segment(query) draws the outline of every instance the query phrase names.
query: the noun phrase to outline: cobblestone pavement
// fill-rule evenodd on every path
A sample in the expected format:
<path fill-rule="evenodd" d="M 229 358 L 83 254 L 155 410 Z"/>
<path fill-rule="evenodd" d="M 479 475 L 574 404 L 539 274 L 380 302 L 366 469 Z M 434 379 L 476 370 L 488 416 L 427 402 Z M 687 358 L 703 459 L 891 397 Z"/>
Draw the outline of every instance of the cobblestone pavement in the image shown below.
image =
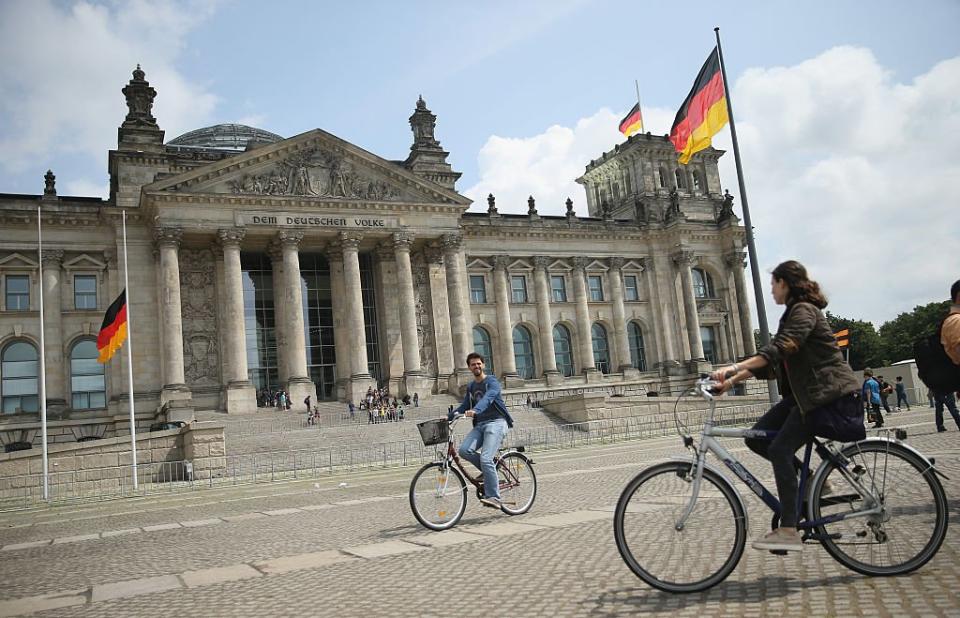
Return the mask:
<path fill-rule="evenodd" d="M 0 617 L 32 613 L 43 616 L 436 616 L 617 616 L 648 612 L 682 616 L 777 615 L 960 615 L 960 602 L 954 590 L 960 574 L 960 533 L 957 496 L 960 490 L 960 434 L 952 426 L 947 433 L 936 434 L 928 408 L 890 417 L 889 424 L 908 428 L 908 443 L 937 460 L 937 467 L 952 478 L 943 481 L 950 502 L 951 526 L 939 554 L 918 573 L 894 578 L 867 578 L 846 569 L 813 544 L 798 556 L 778 557 L 748 549 L 729 580 L 702 594 L 676 595 L 658 592 L 637 579 L 622 562 L 612 536 L 612 510 L 623 487 L 643 466 L 682 452 L 678 437 L 627 442 L 534 454 L 540 492 L 531 513 L 513 518 L 480 506 L 472 497 L 463 519 L 453 531 L 432 534 L 419 526 L 411 515 L 406 493 L 415 468 L 377 470 L 310 481 L 288 482 L 0 513 Z M 749 510 L 751 539 L 761 534 L 769 517 L 762 504 L 738 484 Z M 730 439 L 725 444 L 771 488 L 770 466 Z"/>

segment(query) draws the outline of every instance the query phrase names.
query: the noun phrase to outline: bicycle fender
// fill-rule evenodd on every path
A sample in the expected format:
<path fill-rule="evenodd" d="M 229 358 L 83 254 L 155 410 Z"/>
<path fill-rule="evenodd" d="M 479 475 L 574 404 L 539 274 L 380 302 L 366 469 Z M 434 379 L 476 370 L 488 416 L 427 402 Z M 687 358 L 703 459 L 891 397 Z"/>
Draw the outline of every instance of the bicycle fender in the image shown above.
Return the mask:
<path fill-rule="evenodd" d="M 704 468 L 719 476 L 733 491 L 733 493 L 739 503 L 744 515 L 744 524 L 749 531 L 749 517 L 746 505 L 738 489 L 720 469 L 709 462 L 705 461 Z M 689 464 L 694 462 L 688 457 L 672 456 L 667 461 L 677 461 Z"/>
<path fill-rule="evenodd" d="M 869 437 L 856 443 L 887 443 L 896 445 L 910 452 L 918 457 L 937 475 L 949 481 L 949 477 L 935 467 L 935 462 L 919 451 L 911 445 L 899 440 L 877 436 L 875 437 Z"/>

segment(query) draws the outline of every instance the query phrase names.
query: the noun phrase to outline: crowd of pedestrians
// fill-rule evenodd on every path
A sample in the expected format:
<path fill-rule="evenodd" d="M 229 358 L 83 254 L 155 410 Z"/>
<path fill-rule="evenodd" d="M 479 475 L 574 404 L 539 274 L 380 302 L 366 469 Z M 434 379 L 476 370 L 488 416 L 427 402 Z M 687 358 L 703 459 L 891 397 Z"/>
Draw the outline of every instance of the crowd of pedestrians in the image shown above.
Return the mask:
<path fill-rule="evenodd" d="M 290 410 L 292 407 L 289 394 L 285 391 L 280 389 L 274 390 L 265 388 L 257 391 L 257 404 L 258 408 L 267 407 L 272 407 L 281 410 Z"/>
<path fill-rule="evenodd" d="M 358 409 L 367 413 L 368 424 L 374 424 L 388 422 L 398 422 L 404 420 L 405 416 L 404 406 L 410 406 L 419 407 L 419 393 L 414 393 L 412 397 L 408 394 L 399 399 L 395 396 L 391 397 L 388 387 L 375 389 L 370 386 Z M 351 419 L 355 418 L 356 408 L 353 402 L 349 400 L 348 409 Z"/>

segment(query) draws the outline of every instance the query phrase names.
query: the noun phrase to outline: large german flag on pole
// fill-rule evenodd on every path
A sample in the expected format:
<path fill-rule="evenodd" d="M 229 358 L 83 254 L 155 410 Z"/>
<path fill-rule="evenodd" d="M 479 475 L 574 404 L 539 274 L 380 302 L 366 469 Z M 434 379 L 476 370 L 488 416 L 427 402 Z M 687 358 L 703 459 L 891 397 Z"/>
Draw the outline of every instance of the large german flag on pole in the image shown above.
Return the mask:
<path fill-rule="evenodd" d="M 728 116 L 725 92 L 718 51 L 714 48 L 699 73 L 692 89 L 677 114 L 670 133 L 670 139 L 679 155 L 679 163 L 687 164 L 693 154 L 710 146 L 712 137 L 728 122 Z"/>
<path fill-rule="evenodd" d="M 108 308 L 102 323 L 97 340 L 97 347 L 99 352 L 98 362 L 104 364 L 111 359 L 127 338 L 127 315 L 125 291 L 124 289 L 117 298 Z"/>
<path fill-rule="evenodd" d="M 629 138 L 633 133 L 643 132 L 643 122 L 639 103 L 638 101 L 621 121 L 619 125 L 619 131 Z"/>

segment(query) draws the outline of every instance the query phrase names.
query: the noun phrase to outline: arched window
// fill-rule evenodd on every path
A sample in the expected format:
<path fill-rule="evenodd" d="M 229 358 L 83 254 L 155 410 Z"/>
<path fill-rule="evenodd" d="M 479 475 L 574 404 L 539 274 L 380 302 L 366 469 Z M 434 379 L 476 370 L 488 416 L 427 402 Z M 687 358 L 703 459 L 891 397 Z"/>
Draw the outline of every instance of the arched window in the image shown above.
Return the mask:
<path fill-rule="evenodd" d="M 553 329 L 553 335 L 556 365 L 559 372 L 564 376 L 572 376 L 574 373 L 574 367 L 571 343 L 571 335 L 567 327 L 561 324 L 556 324 Z"/>
<path fill-rule="evenodd" d="M 2 395 L 2 410 L 3 414 L 28 413 L 35 413 L 39 410 L 38 387 L 38 371 L 39 367 L 37 350 L 31 343 L 19 341 L 10 344 L 4 348 L 0 360 L 0 395 Z"/>
<path fill-rule="evenodd" d="M 642 331 L 639 325 L 635 322 L 631 322 L 628 327 L 628 338 L 631 360 L 631 365 L 641 371 L 647 371 L 645 355 L 644 341 Z"/>
<path fill-rule="evenodd" d="M 533 379 L 535 372 L 532 337 L 529 330 L 523 326 L 516 326 L 513 331 L 514 349 L 515 361 L 518 375 L 524 379 Z"/>
<path fill-rule="evenodd" d="M 594 323 L 591 329 L 592 339 L 592 344 L 595 368 L 604 374 L 610 373 L 610 366 L 609 349 L 606 329 L 599 323 Z"/>
<path fill-rule="evenodd" d="M 686 184 L 683 170 L 679 168 L 675 168 L 675 173 L 676 185 L 678 189 L 682 189 L 686 188 Z"/>
<path fill-rule="evenodd" d="M 708 273 L 702 269 L 698 268 L 691 269 L 693 281 L 694 293 L 696 298 L 716 298 L 712 279 Z"/>
<path fill-rule="evenodd" d="M 483 356 L 485 367 L 485 372 L 491 375 L 495 375 L 494 361 L 493 356 L 493 350 L 489 333 L 483 328 L 477 325 L 473 329 L 473 350 Z"/>
<path fill-rule="evenodd" d="M 73 346 L 70 356 L 72 402 L 72 408 L 77 410 L 106 408 L 104 365 L 97 362 L 98 354 L 95 340 L 82 340 Z"/>

